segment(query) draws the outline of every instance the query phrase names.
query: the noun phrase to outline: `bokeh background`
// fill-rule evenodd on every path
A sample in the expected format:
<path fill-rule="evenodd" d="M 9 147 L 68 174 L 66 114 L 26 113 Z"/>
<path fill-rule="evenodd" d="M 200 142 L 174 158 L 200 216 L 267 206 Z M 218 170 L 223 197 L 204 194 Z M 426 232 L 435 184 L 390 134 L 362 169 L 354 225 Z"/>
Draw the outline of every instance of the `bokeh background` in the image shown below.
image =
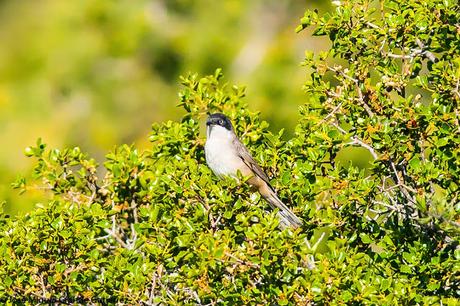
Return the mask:
<path fill-rule="evenodd" d="M 148 147 L 148 135 L 152 121 L 178 120 L 182 114 L 176 106 L 180 89 L 179 76 L 191 72 L 211 74 L 220 66 L 229 82 L 247 86 L 247 102 L 251 110 L 258 110 L 274 131 L 284 127 L 290 136 L 298 117 L 297 108 L 308 100 L 301 88 L 308 72 L 301 64 L 305 49 L 316 51 L 328 49 L 327 39 L 311 37 L 307 31 L 296 34 L 295 29 L 307 8 L 323 12 L 332 9 L 327 1 L 275 0 L 88 0 L 74 1 L 52 0 L 5 0 L 0 3 L 0 202 L 4 202 L 4 209 L 11 214 L 22 213 L 32 209 L 42 195 L 33 191 L 20 196 L 10 185 L 17 175 L 26 175 L 31 172 L 32 162 L 23 155 L 24 148 L 35 143 L 39 137 L 52 147 L 78 146 L 101 162 L 108 151 L 123 143 L 134 144 L 141 149 Z"/>

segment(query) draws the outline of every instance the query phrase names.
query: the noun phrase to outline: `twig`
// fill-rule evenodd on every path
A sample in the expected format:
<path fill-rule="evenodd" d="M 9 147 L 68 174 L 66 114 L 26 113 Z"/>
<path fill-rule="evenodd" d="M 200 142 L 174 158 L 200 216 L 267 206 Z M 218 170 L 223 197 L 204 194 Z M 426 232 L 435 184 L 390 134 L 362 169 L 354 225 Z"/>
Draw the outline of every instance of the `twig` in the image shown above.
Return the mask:
<path fill-rule="evenodd" d="M 379 53 L 383 54 L 383 50 L 386 43 L 386 38 L 384 38 L 381 45 L 379 49 Z"/>
<path fill-rule="evenodd" d="M 107 235 L 99 237 L 96 237 L 95 239 L 96 241 L 101 240 L 109 239 L 108 238 L 112 235 L 108 234 Z"/>
<path fill-rule="evenodd" d="M 351 136 L 351 142 L 344 144 L 347 145 L 358 145 L 366 149 L 370 152 L 374 159 L 375 160 L 379 159 L 378 158 L 378 155 L 372 146 L 371 146 L 367 144 L 363 141 L 358 138 L 357 136 L 353 136 L 352 138 Z M 333 122 L 332 125 L 336 128 L 343 134 L 347 134 L 347 131 L 340 127 L 337 122 Z"/>
<path fill-rule="evenodd" d="M 460 115 L 458 109 L 456 108 L 455 110 L 456 118 L 455 122 L 457 126 L 458 131 L 460 134 Z M 460 98 L 460 95 L 459 96 Z"/>
<path fill-rule="evenodd" d="M 383 190 L 385 191 L 389 191 L 400 188 L 401 187 L 402 187 L 412 192 L 416 193 L 417 191 L 410 187 L 404 184 L 398 184 L 391 186 L 386 188 L 386 189 Z"/>
<path fill-rule="evenodd" d="M 42 290 L 43 297 L 47 298 L 45 297 L 47 297 L 46 293 L 46 289 L 45 284 L 43 278 L 43 274 L 40 274 L 39 279 L 40 277 L 40 282 Z"/>
<path fill-rule="evenodd" d="M 137 208 L 138 206 L 134 200 L 131 203 L 132 212 L 134 223 L 132 223 L 130 224 L 131 232 L 131 238 L 130 245 L 131 249 L 134 248 L 137 240 L 137 233 L 135 229 L 134 225 L 138 223 L 138 212 Z"/>
<path fill-rule="evenodd" d="M 390 161 L 390 164 L 392 168 L 393 172 L 397 182 L 397 185 L 401 185 L 402 184 L 396 168 L 394 163 L 392 162 L 394 161 Z"/>
<path fill-rule="evenodd" d="M 13 290 L 14 288 L 15 290 L 23 292 L 24 295 L 22 297 L 26 294 L 30 294 L 40 299 L 46 300 L 46 296 L 42 296 L 38 294 L 33 291 L 30 291 L 23 288 L 17 286 L 13 286 Z"/>
<path fill-rule="evenodd" d="M 427 58 L 433 62 L 436 62 L 437 60 L 433 53 L 429 51 L 424 50 L 425 48 L 425 46 L 417 37 L 416 41 L 417 45 L 421 48 L 422 54 L 426 56 Z"/>
<path fill-rule="evenodd" d="M 458 79 L 457 78 L 456 86 L 456 90 L 455 88 L 454 93 L 458 96 L 456 97 L 460 98 L 460 93 L 459 89 L 460 83 L 460 75 Z M 458 118 L 458 114 L 456 111 L 457 116 Z M 456 110 L 457 112 L 457 109 Z"/>
<path fill-rule="evenodd" d="M 344 134 L 344 135 L 348 133 L 348 132 L 339 126 L 337 122 L 333 122 L 332 125 L 336 128 L 343 134 Z"/>
<path fill-rule="evenodd" d="M 426 163 L 426 159 L 425 152 L 422 139 L 420 139 L 419 144 L 420 149 L 421 153 L 421 158 L 424 163 Z M 435 193 L 434 185 L 432 181 L 430 180 L 429 184 L 430 186 L 431 196 L 433 197 Z M 429 208 L 432 204 L 432 198 L 429 198 L 427 202 L 427 210 L 429 210 Z"/>
<path fill-rule="evenodd" d="M 404 59 L 412 59 L 414 57 L 414 53 L 412 53 L 408 55 L 398 54 L 388 53 L 384 53 L 384 56 L 391 57 L 389 58 Z"/>
<path fill-rule="evenodd" d="M 318 247 L 319 245 L 322 241 L 326 235 L 326 232 L 323 232 L 319 238 L 313 246 L 312 245 L 312 250 L 315 251 Z"/>
<path fill-rule="evenodd" d="M 220 214 L 215 220 L 211 210 L 211 208 L 202 197 L 198 195 L 197 197 L 198 201 L 202 204 L 207 211 L 208 213 L 208 218 L 211 224 L 211 228 L 215 231 L 217 229 L 217 225 L 219 222 L 222 216 Z"/>
<path fill-rule="evenodd" d="M 352 77 L 348 75 L 343 71 L 340 69 L 336 68 L 326 65 L 327 69 L 328 69 L 333 72 L 337 73 L 341 75 L 345 78 L 353 82 L 355 86 L 356 90 L 358 94 L 358 98 L 361 103 L 363 107 L 370 117 L 374 117 L 374 114 L 370 108 L 366 103 L 364 100 L 364 96 L 359 85 L 361 85 L 360 84 L 359 80 Z"/>
<path fill-rule="evenodd" d="M 358 83 L 358 80 L 346 74 L 345 72 L 338 68 L 332 67 L 328 65 L 326 65 L 326 68 L 331 71 L 338 74 L 342 75 L 345 78 L 353 82 L 354 83 Z M 340 65 L 339 67 L 341 67 Z"/>
<path fill-rule="evenodd" d="M 375 24 L 368 21 L 367 23 L 366 21 L 366 25 L 367 25 L 372 28 L 375 29 L 380 29 L 380 27 L 376 25 Z"/>
<path fill-rule="evenodd" d="M 335 114 L 341 107 L 343 103 L 341 102 L 324 118 L 324 120 L 323 118 L 319 124 L 320 125 L 325 122 L 330 118 L 335 115 Z"/>
<path fill-rule="evenodd" d="M 413 62 L 414 58 L 419 55 L 422 55 L 428 58 L 431 62 L 436 62 L 437 60 L 435 56 L 432 52 L 425 50 L 425 45 L 418 39 L 416 39 L 416 42 L 420 49 L 412 49 L 410 53 L 408 54 L 397 54 L 386 52 L 383 51 L 383 45 L 379 50 L 382 55 L 387 57 L 406 60 L 404 59 L 410 59 L 410 62 Z"/>
<path fill-rule="evenodd" d="M 460 223 L 455 222 L 450 220 L 448 220 L 444 217 L 443 216 L 431 213 L 428 212 L 427 215 L 440 221 L 445 222 L 455 227 L 460 228 Z"/>
<path fill-rule="evenodd" d="M 237 262 L 241 264 L 247 265 L 254 268 L 260 268 L 260 265 L 250 262 L 242 260 L 230 253 L 226 251 L 225 254 L 226 256 L 231 258 L 235 260 Z"/>
<path fill-rule="evenodd" d="M 130 250 L 132 249 L 131 246 L 130 246 L 123 241 L 119 235 L 111 230 L 108 229 L 104 229 L 104 231 L 114 238 L 122 247 L 127 249 Z"/>
<path fill-rule="evenodd" d="M 153 300 L 155 296 L 156 280 L 156 271 L 155 271 L 152 276 L 152 279 L 150 291 L 148 303 L 148 305 L 153 305 Z"/>
<path fill-rule="evenodd" d="M 409 191 L 413 193 L 417 193 L 417 191 L 410 187 L 404 184 L 400 177 L 395 165 L 393 161 L 390 160 L 390 164 L 399 189 L 404 196 L 407 200 L 413 203 L 416 203 L 414 199 L 407 191 Z"/>
<path fill-rule="evenodd" d="M 373 147 L 367 144 L 366 143 L 355 136 L 352 137 L 352 142 L 345 144 L 347 145 L 351 144 L 352 145 L 358 145 L 366 149 L 370 152 L 374 159 L 375 160 L 379 159 L 378 158 L 378 156 Z"/>

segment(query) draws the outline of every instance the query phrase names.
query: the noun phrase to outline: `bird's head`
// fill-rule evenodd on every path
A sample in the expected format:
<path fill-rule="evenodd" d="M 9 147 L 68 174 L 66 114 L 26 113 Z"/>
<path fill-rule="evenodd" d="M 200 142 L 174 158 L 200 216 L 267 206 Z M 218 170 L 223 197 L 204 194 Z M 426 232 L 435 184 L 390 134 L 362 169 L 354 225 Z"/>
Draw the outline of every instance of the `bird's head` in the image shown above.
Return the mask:
<path fill-rule="evenodd" d="M 223 114 L 219 113 L 215 113 L 208 116 L 206 123 L 207 127 L 210 128 L 217 126 L 224 128 L 229 131 L 233 131 L 233 127 L 231 121 Z"/>
<path fill-rule="evenodd" d="M 234 137 L 234 132 L 232 124 L 230 120 L 224 115 L 220 113 L 215 113 L 209 115 L 206 122 L 207 128 L 207 134 L 208 140 L 213 134 L 213 138 L 218 139 L 230 139 Z"/>

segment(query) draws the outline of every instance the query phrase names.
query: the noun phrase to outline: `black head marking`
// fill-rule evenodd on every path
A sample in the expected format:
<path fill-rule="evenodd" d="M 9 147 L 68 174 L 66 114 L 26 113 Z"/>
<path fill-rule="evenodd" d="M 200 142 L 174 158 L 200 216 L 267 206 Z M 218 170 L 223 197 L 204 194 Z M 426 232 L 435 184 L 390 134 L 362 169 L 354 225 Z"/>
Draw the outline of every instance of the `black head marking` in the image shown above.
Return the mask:
<path fill-rule="evenodd" d="M 207 120 L 206 123 L 207 126 L 211 126 L 216 125 L 221 126 L 225 128 L 230 131 L 234 129 L 233 128 L 231 121 L 223 114 L 219 113 L 210 114 Z"/>

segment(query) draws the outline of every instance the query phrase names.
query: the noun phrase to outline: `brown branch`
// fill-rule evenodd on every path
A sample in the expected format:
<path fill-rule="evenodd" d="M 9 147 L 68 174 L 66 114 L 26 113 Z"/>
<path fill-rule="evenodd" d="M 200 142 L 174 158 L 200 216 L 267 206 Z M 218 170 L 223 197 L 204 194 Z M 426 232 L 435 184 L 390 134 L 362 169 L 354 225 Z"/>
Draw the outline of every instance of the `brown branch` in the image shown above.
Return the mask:
<path fill-rule="evenodd" d="M 235 260 L 237 263 L 242 264 L 255 268 L 260 268 L 260 265 L 247 261 L 240 259 L 234 255 L 229 252 L 226 251 L 224 254 L 228 257 L 229 257 Z"/>

